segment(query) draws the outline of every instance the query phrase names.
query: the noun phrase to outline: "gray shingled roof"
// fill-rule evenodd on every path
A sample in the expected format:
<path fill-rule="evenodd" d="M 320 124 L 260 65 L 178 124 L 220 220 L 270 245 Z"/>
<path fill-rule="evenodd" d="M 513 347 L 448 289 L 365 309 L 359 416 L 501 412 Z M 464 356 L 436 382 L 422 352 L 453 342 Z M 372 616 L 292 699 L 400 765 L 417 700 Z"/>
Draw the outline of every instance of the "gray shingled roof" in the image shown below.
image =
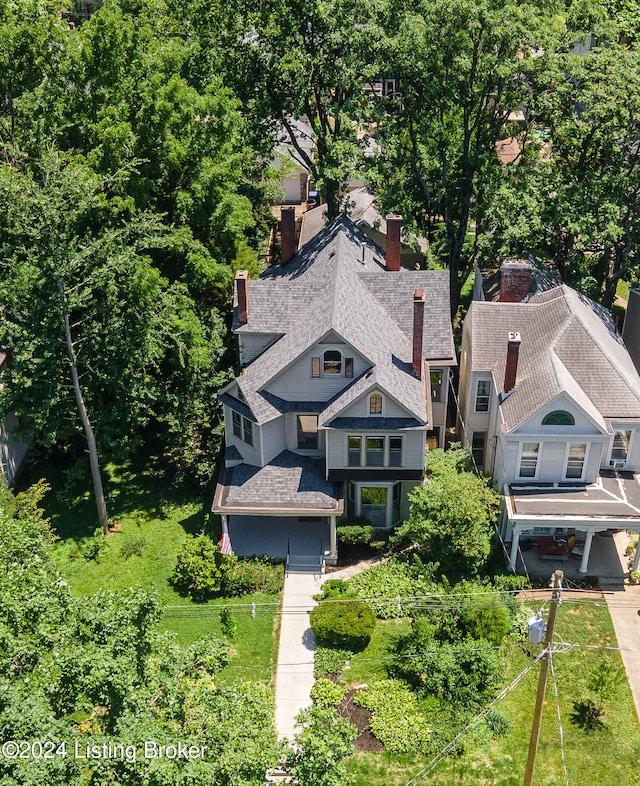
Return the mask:
<path fill-rule="evenodd" d="M 325 479 L 325 466 L 323 461 L 295 454 L 285 450 L 264 467 L 252 466 L 244 463 L 224 470 L 218 483 L 214 499 L 213 510 L 228 513 L 238 510 L 259 512 L 269 509 L 292 511 L 299 510 L 324 512 L 325 515 L 340 513 L 344 504 L 337 485 Z"/>
<path fill-rule="evenodd" d="M 469 315 L 470 323 L 472 369 L 492 372 L 497 389 L 501 391 L 504 377 L 508 331 L 520 332 L 522 341 L 515 389 L 500 406 L 507 430 L 511 430 L 524 422 L 541 408 L 564 392 L 570 396 L 597 421 L 602 423 L 602 418 L 640 417 L 640 379 L 608 313 L 600 306 L 567 286 L 563 285 L 531 297 L 528 303 L 507 304 L 473 301 Z"/>
<path fill-rule="evenodd" d="M 370 363 L 374 381 L 423 424 L 427 421 L 424 381 L 416 379 L 411 368 L 412 344 L 413 291 L 422 287 L 426 293 L 424 338 L 425 354 L 428 358 L 455 358 L 449 314 L 448 274 L 438 271 L 386 271 L 379 248 L 345 216 L 339 216 L 328 226 L 285 267 L 271 268 L 258 280 L 249 282 L 249 322 L 237 332 L 279 333 L 283 335 L 245 368 L 237 382 L 258 423 L 265 423 L 283 412 L 283 405 L 267 392 L 268 383 L 318 340 L 334 332 Z M 347 389 L 340 407 L 330 404 L 333 417 L 346 406 L 354 392 Z"/>

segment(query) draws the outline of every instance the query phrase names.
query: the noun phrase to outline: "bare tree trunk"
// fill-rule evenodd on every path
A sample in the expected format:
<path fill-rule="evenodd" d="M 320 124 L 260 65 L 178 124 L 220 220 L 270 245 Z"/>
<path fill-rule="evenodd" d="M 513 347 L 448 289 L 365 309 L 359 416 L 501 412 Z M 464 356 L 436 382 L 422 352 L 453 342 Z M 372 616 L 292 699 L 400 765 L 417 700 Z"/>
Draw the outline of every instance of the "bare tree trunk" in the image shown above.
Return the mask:
<path fill-rule="evenodd" d="M 91 471 L 97 508 L 99 524 L 106 535 L 108 530 L 108 517 L 101 476 L 97 449 L 94 432 L 87 413 L 80 385 L 69 321 L 65 291 L 62 281 L 57 280 L 63 312 L 66 346 L 71 368 L 72 381 L 80 417 L 87 440 L 89 453 Z"/>

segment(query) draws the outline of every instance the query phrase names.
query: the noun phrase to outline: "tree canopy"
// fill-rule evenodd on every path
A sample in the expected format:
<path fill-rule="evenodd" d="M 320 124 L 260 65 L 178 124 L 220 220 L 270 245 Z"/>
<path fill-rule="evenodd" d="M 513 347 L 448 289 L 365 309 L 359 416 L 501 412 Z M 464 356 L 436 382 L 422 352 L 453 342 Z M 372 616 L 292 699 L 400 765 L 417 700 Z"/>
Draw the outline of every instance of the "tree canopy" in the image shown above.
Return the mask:
<path fill-rule="evenodd" d="M 159 607 L 155 596 L 135 587 L 121 594 L 105 590 L 91 597 L 74 597 L 57 573 L 50 557 L 51 532 L 37 505 L 44 489 L 38 486 L 14 498 L 6 489 L 0 489 L 0 591 L 4 600 L 0 609 L 0 730 L 3 740 L 55 742 L 52 757 L 0 758 L 0 779 L 9 786 L 69 785 L 144 782 L 154 786 L 262 783 L 266 768 L 276 763 L 279 754 L 272 714 L 272 687 L 266 683 L 248 682 L 222 687 L 215 677 L 228 659 L 228 642 L 209 636 L 184 649 L 158 630 Z M 144 758 L 144 741 L 206 749 L 195 758 Z M 76 747 L 135 746 L 135 756 L 99 756 L 90 762 L 75 755 Z"/>
<path fill-rule="evenodd" d="M 446 451 L 439 449 L 428 452 L 425 460 L 426 480 L 410 492 L 410 519 L 399 527 L 394 537 L 397 543 L 415 546 L 433 562 L 438 562 L 443 573 L 456 576 L 477 574 L 485 564 L 490 554 L 496 516 L 498 511 L 499 497 L 489 486 L 487 479 L 477 476 L 471 469 L 470 455 L 467 449 L 457 449 Z"/>

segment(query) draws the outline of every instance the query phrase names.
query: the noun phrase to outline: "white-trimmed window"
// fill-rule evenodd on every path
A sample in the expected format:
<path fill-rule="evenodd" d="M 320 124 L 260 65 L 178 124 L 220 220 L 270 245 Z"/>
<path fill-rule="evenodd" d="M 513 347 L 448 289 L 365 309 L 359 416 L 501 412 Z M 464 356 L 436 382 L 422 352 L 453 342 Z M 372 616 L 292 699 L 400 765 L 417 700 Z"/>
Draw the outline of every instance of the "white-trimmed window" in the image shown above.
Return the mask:
<path fill-rule="evenodd" d="M 249 445 L 253 447 L 253 423 L 247 418 L 232 410 L 232 430 L 234 435 Z"/>
<path fill-rule="evenodd" d="M 373 525 L 379 527 L 388 527 L 399 522 L 401 518 L 402 484 L 398 482 L 394 483 L 378 483 L 365 482 L 353 484 L 355 495 L 355 514 L 369 517 Z"/>
<path fill-rule="evenodd" d="M 518 477 L 523 478 L 537 478 L 539 456 L 540 452 L 540 442 L 526 442 L 522 444 L 519 464 Z"/>
<path fill-rule="evenodd" d="M 491 389 L 491 380 L 478 380 L 476 386 L 475 404 L 474 408 L 476 413 L 484 413 L 489 412 Z"/>
<path fill-rule="evenodd" d="M 344 357 L 340 351 L 335 349 L 327 349 L 321 356 L 311 357 L 311 378 L 318 378 L 328 376 L 343 376 L 346 378 L 352 378 L 354 373 L 354 361 L 353 357 Z"/>
<path fill-rule="evenodd" d="M 573 443 L 569 444 L 566 462 L 565 475 L 565 479 L 576 479 L 580 480 L 583 478 L 586 459 L 587 447 L 587 443 Z"/>
<path fill-rule="evenodd" d="M 369 414 L 382 414 L 382 404 L 383 406 L 382 396 L 378 393 L 373 393 L 369 398 Z"/>
<path fill-rule="evenodd" d="M 611 454 L 611 462 L 626 462 L 628 457 L 630 443 L 632 434 L 631 430 L 615 430 Z"/>
<path fill-rule="evenodd" d="M 347 440 L 347 464 L 351 467 L 365 466 L 370 467 L 403 467 L 403 438 L 399 436 L 374 436 L 348 435 Z"/>

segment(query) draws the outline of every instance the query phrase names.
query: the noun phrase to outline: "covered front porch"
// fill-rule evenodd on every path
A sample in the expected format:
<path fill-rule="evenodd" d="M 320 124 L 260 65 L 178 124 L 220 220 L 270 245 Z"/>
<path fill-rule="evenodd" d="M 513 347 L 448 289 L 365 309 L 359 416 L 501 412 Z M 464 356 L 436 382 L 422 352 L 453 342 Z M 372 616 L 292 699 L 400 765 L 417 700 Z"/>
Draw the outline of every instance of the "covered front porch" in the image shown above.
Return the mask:
<path fill-rule="evenodd" d="M 222 516 L 228 527 L 233 550 L 240 556 L 266 555 L 278 558 L 313 556 L 321 562 L 336 563 L 337 557 L 336 520 L 344 511 L 342 484 L 326 480 L 324 462 L 284 450 L 268 464 L 262 467 L 235 462 L 221 473 L 215 492 L 212 510 Z"/>
<path fill-rule="evenodd" d="M 286 559 L 287 555 L 302 556 L 310 555 L 323 556 L 324 560 L 330 562 L 337 557 L 335 517 L 316 517 L 311 521 L 306 517 L 273 515 L 265 516 L 232 515 L 228 517 L 228 525 L 233 551 L 239 556 L 245 557 L 266 555 L 280 559 Z"/>
<path fill-rule="evenodd" d="M 510 542 L 509 569 L 517 570 L 522 559 L 529 565 L 536 561 L 540 563 L 565 563 L 570 571 L 577 560 L 579 574 L 605 575 L 599 572 L 617 569 L 615 553 L 605 546 L 612 533 L 618 531 L 640 532 L 640 485 L 634 473 L 603 471 L 594 484 L 575 484 L 565 483 L 505 486 L 505 508 L 501 533 L 504 540 Z M 596 555 L 592 558 L 594 543 L 598 551 L 612 551 L 596 570 Z M 598 554 L 597 563 L 602 562 L 602 555 Z"/>

